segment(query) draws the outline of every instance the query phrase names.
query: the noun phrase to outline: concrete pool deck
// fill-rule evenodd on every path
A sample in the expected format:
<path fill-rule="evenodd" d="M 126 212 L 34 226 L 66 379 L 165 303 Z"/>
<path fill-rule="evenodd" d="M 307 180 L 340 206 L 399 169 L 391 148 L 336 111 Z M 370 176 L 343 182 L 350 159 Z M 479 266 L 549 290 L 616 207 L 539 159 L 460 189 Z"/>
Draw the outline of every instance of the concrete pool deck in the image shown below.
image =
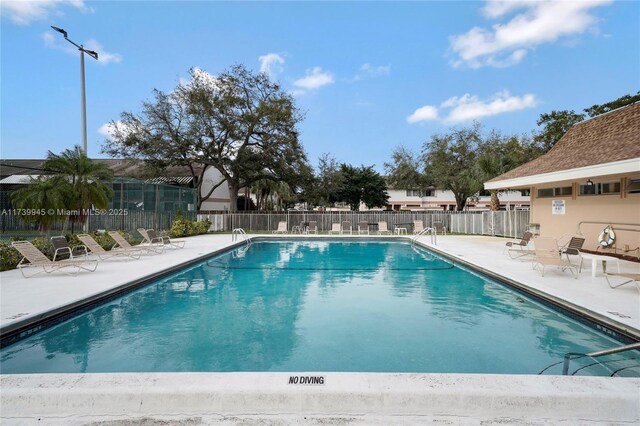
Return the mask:
<path fill-rule="evenodd" d="M 84 374 L 0 375 L 0 400 L 3 423 L 35 422 L 38 418 L 60 423 L 82 423 L 113 420 L 129 421 L 145 418 L 222 424 L 307 421 L 320 424 L 345 423 L 368 424 L 448 422 L 454 424 L 478 424 L 485 422 L 552 424 L 594 423 L 637 424 L 640 420 L 640 379 L 505 375 L 319 373 L 327 378 L 323 386 L 288 386 L 288 373 L 144 373 L 140 374 Z M 82 272 L 74 277 L 57 273 L 24 279 L 18 271 L 0 272 L 0 327 L 5 331 L 97 295 L 105 295 L 127 284 L 231 246 L 231 235 L 224 234 L 190 237 L 185 248 L 156 255 L 145 255 L 139 260 L 111 259 L 101 263 L 95 273 Z M 591 277 L 589 261 L 576 281 L 569 273 L 549 268 L 543 278 L 527 261 L 513 260 L 502 252 L 506 239 L 480 236 L 438 236 L 437 250 L 531 288 L 612 323 L 634 335 L 640 335 L 640 293 L 633 284 L 611 290 L 602 276 Z M 640 273 L 640 264 L 620 261 L 621 271 Z M 296 234 L 276 237 L 306 238 Z M 429 236 L 419 239 L 428 246 Z"/>

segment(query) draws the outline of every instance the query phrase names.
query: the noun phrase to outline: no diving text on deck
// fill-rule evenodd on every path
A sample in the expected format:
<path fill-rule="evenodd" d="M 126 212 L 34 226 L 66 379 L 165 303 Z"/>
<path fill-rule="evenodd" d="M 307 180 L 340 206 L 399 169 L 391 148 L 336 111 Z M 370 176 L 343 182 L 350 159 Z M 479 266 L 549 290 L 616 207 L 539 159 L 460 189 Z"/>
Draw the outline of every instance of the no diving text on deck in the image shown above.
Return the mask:
<path fill-rule="evenodd" d="M 301 385 L 325 385 L 325 376 L 290 376 L 288 384 Z"/>

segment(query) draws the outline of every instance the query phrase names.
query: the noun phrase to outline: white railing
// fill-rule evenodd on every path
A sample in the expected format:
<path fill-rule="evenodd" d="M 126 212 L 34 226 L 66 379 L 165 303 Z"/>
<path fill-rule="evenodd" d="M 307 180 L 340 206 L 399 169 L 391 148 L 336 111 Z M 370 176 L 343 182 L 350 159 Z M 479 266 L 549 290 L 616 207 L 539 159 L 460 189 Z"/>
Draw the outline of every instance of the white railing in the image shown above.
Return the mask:
<path fill-rule="evenodd" d="M 407 211 L 392 212 L 388 211 L 360 211 L 356 212 L 342 211 L 329 211 L 325 212 L 311 211 L 251 212 L 253 213 L 241 212 L 232 213 L 224 212 L 197 215 L 199 219 L 209 219 L 212 224 L 210 231 L 227 231 L 237 228 L 242 228 L 250 232 L 270 232 L 276 229 L 279 222 L 285 221 L 289 230 L 306 222 L 313 221 L 317 222 L 319 232 L 326 232 L 332 229 L 332 224 L 350 220 L 353 224 L 365 221 L 371 223 L 386 221 L 389 229 L 422 220 L 425 227 L 434 227 L 439 224 L 446 228 L 448 232 L 466 234 L 501 236 L 517 238 L 522 236 L 530 222 L 529 211 L 512 210 L 510 211 L 483 212 Z"/>
<path fill-rule="evenodd" d="M 234 228 L 232 231 L 232 242 L 234 242 L 241 236 L 242 236 L 247 246 L 251 245 L 251 240 L 247 235 L 243 228 Z"/>
<path fill-rule="evenodd" d="M 412 244 L 412 245 L 422 236 L 428 234 L 431 236 L 431 244 L 436 245 L 437 245 L 437 233 L 435 229 L 435 228 L 428 227 L 423 229 L 423 230 L 419 232 L 411 238 Z"/>

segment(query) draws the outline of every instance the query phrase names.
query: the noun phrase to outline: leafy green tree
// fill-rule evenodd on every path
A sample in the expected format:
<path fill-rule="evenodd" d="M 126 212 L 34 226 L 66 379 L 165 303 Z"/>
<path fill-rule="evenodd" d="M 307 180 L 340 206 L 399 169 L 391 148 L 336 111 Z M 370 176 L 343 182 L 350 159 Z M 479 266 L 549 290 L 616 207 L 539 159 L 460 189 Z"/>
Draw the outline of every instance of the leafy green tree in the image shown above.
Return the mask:
<path fill-rule="evenodd" d="M 537 122 L 537 126 L 543 126 L 543 130 L 534 136 L 534 141 L 539 144 L 545 152 L 549 151 L 572 126 L 585 118 L 585 114 L 579 114 L 572 110 L 565 110 L 561 111 L 553 111 L 550 113 L 545 113 L 541 115 Z"/>
<path fill-rule="evenodd" d="M 534 141 L 539 144 L 545 152 L 549 151 L 572 126 L 577 123 L 582 121 L 586 118 L 585 114 L 577 113 L 571 109 L 542 114 L 537 122 L 537 126 L 543 126 L 542 130 L 534 136 Z M 640 101 L 640 91 L 633 95 L 627 94 L 615 100 L 599 105 L 594 105 L 583 110 L 590 117 L 594 117 L 599 115 L 636 102 Z"/>
<path fill-rule="evenodd" d="M 481 176 L 481 180 L 486 181 L 515 168 L 537 157 L 543 153 L 539 146 L 532 141 L 528 136 L 519 137 L 515 135 L 509 136 L 502 135 L 499 131 L 493 130 L 486 139 L 481 143 L 477 162 Z M 499 210 L 500 203 L 497 190 L 491 190 L 491 200 L 490 209 L 494 211 Z"/>
<path fill-rule="evenodd" d="M 327 153 L 323 153 L 319 159 L 317 174 L 307 189 L 310 198 L 314 204 L 324 207 L 328 207 L 334 205 L 338 201 L 338 194 L 344 182 L 344 177 L 340 170 L 340 166 L 334 157 Z"/>
<path fill-rule="evenodd" d="M 386 183 L 383 177 L 373 170 L 373 166 L 366 167 L 364 166 L 357 168 L 347 164 L 341 164 L 340 169 L 340 173 L 342 176 L 342 183 L 337 195 L 337 200 L 346 202 L 352 211 L 359 211 L 361 201 L 369 208 L 386 206 L 389 197 L 386 191 Z"/>
<path fill-rule="evenodd" d="M 56 221 L 62 220 L 67 216 L 59 213 L 67 210 L 67 194 L 70 189 L 69 183 L 63 178 L 59 176 L 50 177 L 46 176 L 41 176 L 36 179 L 32 178 L 30 184 L 11 193 L 12 206 L 20 212 L 26 210 L 25 214 L 19 214 L 26 223 L 37 223 L 41 232 L 47 232 Z M 30 210 L 32 211 L 36 210 L 40 213 L 45 214 L 26 214 Z"/>
<path fill-rule="evenodd" d="M 109 184 L 113 176 L 112 172 L 106 164 L 92 161 L 87 156 L 80 146 L 75 146 L 74 149 L 68 149 L 59 154 L 54 154 L 50 150 L 42 167 L 48 172 L 53 173 L 64 178 L 71 185 L 66 193 L 65 205 L 73 212 L 69 218 L 72 224 L 72 232 L 74 223 L 84 223 L 87 217 L 86 213 L 92 206 L 98 209 L 106 209 L 113 191 Z"/>
<path fill-rule="evenodd" d="M 594 105 L 583 110 L 591 117 L 594 117 L 601 114 L 614 110 L 633 103 L 640 101 L 640 90 L 634 95 L 627 94 L 613 101 L 600 105 Z"/>
<path fill-rule="evenodd" d="M 420 172 L 420 163 L 419 158 L 403 146 L 399 146 L 393 152 L 391 162 L 384 162 L 387 183 L 394 189 L 422 189 L 429 186 L 425 175 Z"/>
<path fill-rule="evenodd" d="M 103 150 L 111 155 L 144 159 L 164 167 L 171 165 L 191 166 L 192 171 L 201 170 L 196 183 L 201 202 L 211 194 L 201 194 L 202 177 L 206 167 L 215 167 L 223 178 L 213 184 L 212 190 L 226 182 L 229 189 L 232 210 L 236 209 L 239 190 L 263 179 L 286 182 L 295 187 L 300 176 L 309 170 L 306 155 L 298 139 L 297 125 L 303 118 L 292 98 L 264 74 L 254 74 L 242 65 L 236 65 L 214 77 L 198 69 L 190 69 L 191 81 L 179 84 L 171 95 L 155 90 L 155 102 L 145 103 L 141 115 L 123 114 L 121 123 L 112 123 L 115 130 Z"/>
<path fill-rule="evenodd" d="M 477 160 L 482 141 L 479 123 L 475 123 L 472 127 L 451 130 L 448 134 L 437 134 L 432 136 L 430 141 L 423 143 L 423 160 L 425 164 L 425 172 L 437 187 L 450 190 L 454 193 L 458 211 L 463 210 L 469 197 L 473 196 L 483 188 L 482 175 L 477 164 Z"/>
<path fill-rule="evenodd" d="M 42 229 L 47 229 L 57 220 L 62 219 L 58 211 L 67 210 L 72 213 L 67 218 L 72 224 L 85 222 L 87 217 L 87 211 L 94 207 L 98 209 L 106 209 L 113 191 L 109 183 L 112 178 L 112 173 L 106 164 L 92 161 L 87 156 L 80 146 L 76 146 L 72 149 L 68 149 L 59 154 L 55 154 L 49 151 L 43 167 L 47 174 L 36 179 L 27 187 L 12 193 L 12 202 L 18 209 L 43 209 L 47 211 L 46 217 L 31 219 L 38 222 Z M 55 210 L 53 215 L 48 213 Z"/>

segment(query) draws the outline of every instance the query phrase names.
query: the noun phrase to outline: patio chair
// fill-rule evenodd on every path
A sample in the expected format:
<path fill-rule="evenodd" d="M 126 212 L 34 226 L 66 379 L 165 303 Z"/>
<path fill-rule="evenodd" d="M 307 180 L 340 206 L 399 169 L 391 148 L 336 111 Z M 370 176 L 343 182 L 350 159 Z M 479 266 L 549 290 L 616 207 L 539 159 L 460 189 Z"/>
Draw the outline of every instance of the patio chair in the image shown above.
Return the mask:
<path fill-rule="evenodd" d="M 309 221 L 309 224 L 305 232 L 308 234 L 313 233 L 318 234 L 317 221 Z"/>
<path fill-rule="evenodd" d="M 142 252 L 141 250 L 135 248 L 131 250 L 127 249 L 118 248 L 114 248 L 108 251 L 106 250 L 98 243 L 95 240 L 91 235 L 85 234 L 80 234 L 76 236 L 89 249 L 91 253 L 97 256 L 100 260 L 105 260 L 111 257 L 120 256 L 126 256 L 135 259 L 139 259 Z"/>
<path fill-rule="evenodd" d="M 378 229 L 377 233 L 381 235 L 382 234 L 390 234 L 387 223 L 386 221 L 379 221 L 378 224 Z"/>
<path fill-rule="evenodd" d="M 634 283 L 640 291 L 640 274 L 624 273 L 604 273 L 605 278 L 610 288 L 614 289 L 622 286 L 627 284 Z M 613 284 L 610 278 L 614 278 L 612 277 L 618 278 L 622 278 L 624 281 L 620 283 Z"/>
<path fill-rule="evenodd" d="M 446 226 L 441 222 L 434 222 L 434 224 L 433 226 L 436 232 L 441 234 L 446 235 L 447 231 L 446 230 Z"/>
<path fill-rule="evenodd" d="M 108 231 L 109 236 L 113 239 L 116 243 L 113 248 L 119 248 L 127 250 L 141 250 L 148 253 L 152 252 L 155 253 L 161 253 L 164 249 L 163 245 L 150 246 L 140 245 L 132 246 L 119 232 L 115 231 Z"/>
<path fill-rule="evenodd" d="M 554 238 L 546 237 L 539 237 L 534 241 L 535 249 L 534 269 L 539 264 L 542 268 L 542 276 L 544 276 L 545 267 L 550 266 L 554 266 L 560 268 L 563 272 L 568 269 L 577 280 L 578 272 L 577 266 L 572 265 L 570 261 L 562 258 L 557 242 Z"/>
<path fill-rule="evenodd" d="M 365 234 L 369 235 L 369 226 L 368 222 L 364 221 L 360 221 L 359 223 L 358 221 L 358 234 Z"/>
<path fill-rule="evenodd" d="M 138 228 L 138 232 L 142 235 L 145 243 L 150 246 L 155 245 L 163 245 L 167 248 L 183 248 L 186 242 L 182 240 L 173 240 L 168 236 L 158 236 L 154 229 L 150 229 Z"/>
<path fill-rule="evenodd" d="M 79 256 L 88 256 L 87 246 L 82 245 L 71 248 L 68 243 L 64 236 L 55 236 L 50 239 L 52 244 L 54 248 L 54 252 L 53 261 L 65 259 L 72 259 Z"/>
<path fill-rule="evenodd" d="M 75 273 L 71 275 L 76 275 L 81 270 L 85 270 L 91 272 L 95 271 L 98 265 L 99 260 L 93 259 L 69 259 L 54 261 L 51 260 L 29 241 L 15 241 L 10 244 L 24 257 L 18 263 L 17 267 L 25 278 L 29 278 L 42 273 L 50 273 L 56 271 L 60 271 L 69 274 L 62 269 L 69 268 L 75 268 Z M 40 268 L 43 270 L 30 275 L 25 274 L 24 268 Z"/>
<path fill-rule="evenodd" d="M 580 251 L 585 243 L 585 238 L 581 237 L 571 237 L 570 241 L 565 245 L 560 248 L 561 253 L 566 255 L 568 260 L 570 255 L 575 255 L 580 256 Z"/>
<path fill-rule="evenodd" d="M 330 232 L 329 230 L 329 234 L 331 234 L 335 233 L 340 234 L 341 232 L 341 224 L 339 223 L 332 223 L 332 226 Z"/>
<path fill-rule="evenodd" d="M 347 233 L 352 234 L 352 226 L 350 221 L 343 221 L 340 233 L 343 234 Z"/>
<path fill-rule="evenodd" d="M 423 231 L 424 229 L 423 221 L 421 220 L 414 220 L 413 223 L 413 233 L 416 234 L 417 234 Z"/>
<path fill-rule="evenodd" d="M 272 233 L 275 234 L 280 233 L 285 234 L 288 232 L 287 229 L 287 222 L 285 221 L 280 221 L 278 224 L 278 228 Z"/>
<path fill-rule="evenodd" d="M 506 243 L 503 252 L 509 250 L 525 250 L 525 247 L 528 247 L 529 242 L 530 242 L 533 235 L 532 233 L 527 231 L 523 235 L 520 241 L 510 241 Z"/>

